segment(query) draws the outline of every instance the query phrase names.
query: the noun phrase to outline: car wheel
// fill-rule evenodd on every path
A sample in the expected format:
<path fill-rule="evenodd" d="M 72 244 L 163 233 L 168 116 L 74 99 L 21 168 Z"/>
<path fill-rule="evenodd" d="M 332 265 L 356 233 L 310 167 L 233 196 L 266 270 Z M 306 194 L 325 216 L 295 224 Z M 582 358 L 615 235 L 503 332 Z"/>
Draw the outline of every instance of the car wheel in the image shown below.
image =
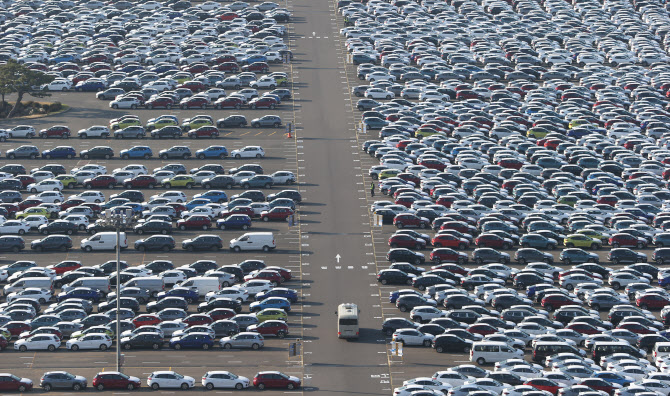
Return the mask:
<path fill-rule="evenodd" d="M 113 104 L 112 107 L 114 109 L 118 109 L 119 108 L 117 104 Z"/>
<path fill-rule="evenodd" d="M 570 242 L 569 242 L 564 245 L 568 248 L 573 248 L 574 246 L 574 244 Z"/>
<path fill-rule="evenodd" d="M 477 359 L 477 363 L 480 365 L 484 365 L 486 364 L 486 360 L 482 357 L 481 357 Z"/>
<path fill-rule="evenodd" d="M 130 391 L 134 390 L 135 388 L 134 384 L 130 383 L 131 384 L 128 384 L 126 388 Z"/>
<path fill-rule="evenodd" d="M 647 304 L 645 303 L 641 303 L 640 305 L 640 309 L 641 308 L 645 310 L 647 310 L 649 308 Z"/>
<path fill-rule="evenodd" d="M 91 246 L 87 246 L 83 249 L 87 252 L 91 252 L 92 251 L 92 247 Z"/>
<path fill-rule="evenodd" d="M 27 347 L 25 345 L 21 345 L 19 348 L 19 351 L 24 352 L 28 351 L 27 350 Z"/>
<path fill-rule="evenodd" d="M 617 248 L 621 245 L 617 242 L 613 242 L 612 245 L 612 247 Z"/>
<path fill-rule="evenodd" d="M 24 385 L 20 385 L 17 389 L 18 391 L 22 393 L 26 391 L 26 387 Z"/>
<path fill-rule="evenodd" d="M 257 387 L 259 390 L 263 390 L 265 389 L 265 385 L 263 383 L 259 383 L 257 386 Z"/>
<path fill-rule="evenodd" d="M 52 386 L 51 385 L 47 383 L 48 384 L 45 384 L 41 387 L 45 390 L 44 391 L 48 392 L 52 390 Z"/>
<path fill-rule="evenodd" d="M 600 311 L 600 305 L 598 304 L 594 304 L 590 307 L 593 309 L 597 311 Z"/>
<path fill-rule="evenodd" d="M 108 349 L 108 346 L 105 344 L 101 344 L 99 348 L 102 351 L 104 351 Z"/>
<path fill-rule="evenodd" d="M 210 390 L 214 389 L 214 385 L 211 383 L 207 383 L 205 386 L 206 389 Z"/>
<path fill-rule="evenodd" d="M 151 386 L 152 389 L 154 390 L 158 390 L 160 387 L 158 383 L 153 383 Z"/>
<path fill-rule="evenodd" d="M 548 244 L 550 245 L 547 245 L 548 250 L 555 250 L 556 248 L 556 246 L 552 244 Z"/>

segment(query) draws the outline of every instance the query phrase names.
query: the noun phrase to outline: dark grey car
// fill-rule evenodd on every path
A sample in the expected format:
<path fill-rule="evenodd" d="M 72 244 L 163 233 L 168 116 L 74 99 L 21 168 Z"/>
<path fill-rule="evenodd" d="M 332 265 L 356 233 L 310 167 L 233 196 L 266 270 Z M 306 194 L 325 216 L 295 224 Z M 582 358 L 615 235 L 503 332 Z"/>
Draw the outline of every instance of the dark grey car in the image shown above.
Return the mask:
<path fill-rule="evenodd" d="M 87 381 L 86 377 L 74 375 L 64 371 L 51 371 L 53 372 L 48 372 L 43 375 L 40 381 L 40 385 L 45 391 L 49 391 L 53 389 L 71 389 L 77 391 L 86 389 L 87 385 Z"/>
<path fill-rule="evenodd" d="M 39 157 L 41 154 L 36 146 L 28 145 L 23 145 L 13 149 L 7 150 L 6 155 L 8 159 L 23 158 L 29 158 L 33 159 Z"/>

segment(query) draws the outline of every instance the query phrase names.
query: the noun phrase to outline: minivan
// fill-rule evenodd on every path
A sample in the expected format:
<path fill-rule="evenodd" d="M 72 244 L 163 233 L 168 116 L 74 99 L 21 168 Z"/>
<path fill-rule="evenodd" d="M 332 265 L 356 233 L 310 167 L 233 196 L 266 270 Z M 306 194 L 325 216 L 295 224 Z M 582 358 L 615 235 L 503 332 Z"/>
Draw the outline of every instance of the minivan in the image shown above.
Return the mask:
<path fill-rule="evenodd" d="M 145 277 L 137 277 L 128 281 L 122 285 L 125 287 L 137 287 L 143 289 L 148 290 L 151 296 L 155 298 L 159 292 L 163 291 L 165 287 L 163 278 L 156 276 L 147 276 Z"/>
<path fill-rule="evenodd" d="M 560 353 L 572 353 L 578 356 L 585 356 L 585 352 L 567 343 L 563 342 L 537 342 L 533 349 L 533 361 L 544 362 L 546 357 L 554 355 Z"/>
<path fill-rule="evenodd" d="M 116 232 L 99 232 L 88 238 L 83 239 L 81 243 L 81 249 L 87 252 L 95 250 L 112 250 L 116 249 Z M 126 232 L 121 232 L 119 236 L 120 246 L 122 250 L 128 247 Z"/>
<path fill-rule="evenodd" d="M 642 358 L 646 357 L 646 351 L 638 349 L 632 346 L 627 342 L 619 342 L 596 342 L 592 349 L 593 359 L 596 364 L 600 364 L 601 358 L 616 353 L 623 353 L 628 354 L 636 358 Z"/>
<path fill-rule="evenodd" d="M 338 338 L 349 338 L 354 339 L 359 337 L 359 314 L 360 312 L 356 304 L 350 303 L 339 304 L 337 312 L 338 320 Z"/>
<path fill-rule="evenodd" d="M 654 360 L 663 357 L 670 355 L 670 342 L 657 342 L 654 347 L 653 352 L 653 356 Z"/>
<path fill-rule="evenodd" d="M 22 279 L 17 280 L 11 284 L 5 285 L 3 291 L 5 295 L 14 292 L 19 292 L 24 290 L 27 288 L 38 288 L 53 291 L 53 280 L 48 277 L 36 277 L 32 278 L 28 278 Z"/>
<path fill-rule="evenodd" d="M 475 362 L 480 365 L 483 365 L 487 363 L 494 363 L 513 358 L 523 358 L 524 352 L 521 350 L 513 348 L 503 342 L 481 341 L 473 343 L 472 349 L 470 351 L 470 361 Z"/>
<path fill-rule="evenodd" d="M 189 279 L 178 285 L 181 287 L 185 287 L 197 290 L 199 296 L 204 297 L 207 293 L 219 291 L 222 288 L 218 277 L 213 277 L 201 276 L 197 276 Z"/>
<path fill-rule="evenodd" d="M 63 286 L 62 289 L 63 292 L 67 292 L 77 287 L 85 287 L 97 290 L 104 296 L 111 291 L 111 286 L 109 278 L 105 277 L 83 277 L 78 279 L 77 279 L 69 284 Z"/>
<path fill-rule="evenodd" d="M 230 240 L 230 249 L 238 252 L 242 250 L 259 250 L 268 251 L 276 248 L 275 238 L 271 232 L 248 232 L 237 238 Z"/>

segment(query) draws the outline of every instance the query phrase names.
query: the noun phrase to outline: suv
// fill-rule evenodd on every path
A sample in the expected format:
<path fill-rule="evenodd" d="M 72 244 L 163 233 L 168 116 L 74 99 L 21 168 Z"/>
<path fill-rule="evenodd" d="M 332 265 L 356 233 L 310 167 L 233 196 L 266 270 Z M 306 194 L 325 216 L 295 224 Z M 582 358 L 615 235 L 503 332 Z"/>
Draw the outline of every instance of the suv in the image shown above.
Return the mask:
<path fill-rule="evenodd" d="M 241 115 L 231 115 L 225 118 L 217 120 L 216 125 L 218 128 L 233 127 L 244 127 L 248 125 L 248 122 L 245 116 Z"/>
<path fill-rule="evenodd" d="M 163 159 L 163 160 L 171 158 L 179 158 L 186 159 L 190 158 L 192 154 L 190 148 L 186 146 L 174 146 L 170 148 L 159 151 L 159 158 Z"/>
<path fill-rule="evenodd" d="M 31 242 L 31 249 L 40 252 L 46 250 L 57 250 L 65 252 L 71 249 L 73 245 L 72 240 L 69 236 L 61 235 L 50 235 L 46 237 L 41 239 L 35 240 Z"/>
<path fill-rule="evenodd" d="M 41 155 L 40 151 L 36 146 L 28 145 L 23 145 L 13 149 L 7 150 L 6 155 L 8 159 L 25 158 L 35 159 Z"/>
<path fill-rule="evenodd" d="M 264 336 L 269 336 L 267 335 L 275 336 L 279 338 L 284 338 L 289 332 L 289 328 L 285 321 L 277 320 L 267 320 L 262 323 L 248 326 L 247 331 L 252 332 L 256 332 Z"/>
<path fill-rule="evenodd" d="M 615 264 L 636 263 L 640 263 L 647 262 L 647 258 L 646 254 L 636 252 L 628 248 L 614 248 L 607 254 L 607 259 Z"/>
<path fill-rule="evenodd" d="M 64 371 L 52 371 L 44 374 L 40 380 L 40 386 L 46 391 L 50 391 L 53 389 L 71 389 L 77 391 L 86 389 L 87 385 L 87 380 L 85 377 L 74 375 Z"/>
<path fill-rule="evenodd" d="M 182 249 L 190 251 L 197 250 L 218 250 L 222 249 L 223 245 L 223 241 L 220 236 L 214 235 L 199 235 L 192 239 L 187 239 L 182 242 Z"/>
<path fill-rule="evenodd" d="M 277 371 L 267 371 L 265 372 L 260 372 L 254 377 L 253 382 L 254 386 L 259 389 L 262 390 L 266 388 L 280 388 L 295 389 L 301 387 L 301 382 L 299 378 L 287 375 Z"/>
<path fill-rule="evenodd" d="M 80 157 L 84 159 L 91 159 L 95 158 L 102 159 L 109 159 L 114 157 L 114 152 L 112 148 L 105 146 L 97 146 L 87 150 L 82 150 L 80 153 Z"/>
<path fill-rule="evenodd" d="M 162 235 L 154 235 L 147 238 L 135 241 L 134 246 L 135 249 L 141 251 L 146 251 L 151 250 L 156 251 L 158 250 L 166 252 L 170 251 L 175 248 L 176 244 L 175 240 L 172 236 Z"/>

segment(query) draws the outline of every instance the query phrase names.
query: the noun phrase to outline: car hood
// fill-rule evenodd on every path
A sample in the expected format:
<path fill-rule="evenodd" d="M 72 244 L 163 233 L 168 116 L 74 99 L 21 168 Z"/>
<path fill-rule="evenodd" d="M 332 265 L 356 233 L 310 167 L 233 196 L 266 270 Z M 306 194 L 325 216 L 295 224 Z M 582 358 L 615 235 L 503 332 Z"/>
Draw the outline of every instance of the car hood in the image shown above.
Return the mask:
<path fill-rule="evenodd" d="M 300 383 L 302 381 L 297 377 L 293 376 L 289 376 L 289 380 L 291 381 Z"/>

